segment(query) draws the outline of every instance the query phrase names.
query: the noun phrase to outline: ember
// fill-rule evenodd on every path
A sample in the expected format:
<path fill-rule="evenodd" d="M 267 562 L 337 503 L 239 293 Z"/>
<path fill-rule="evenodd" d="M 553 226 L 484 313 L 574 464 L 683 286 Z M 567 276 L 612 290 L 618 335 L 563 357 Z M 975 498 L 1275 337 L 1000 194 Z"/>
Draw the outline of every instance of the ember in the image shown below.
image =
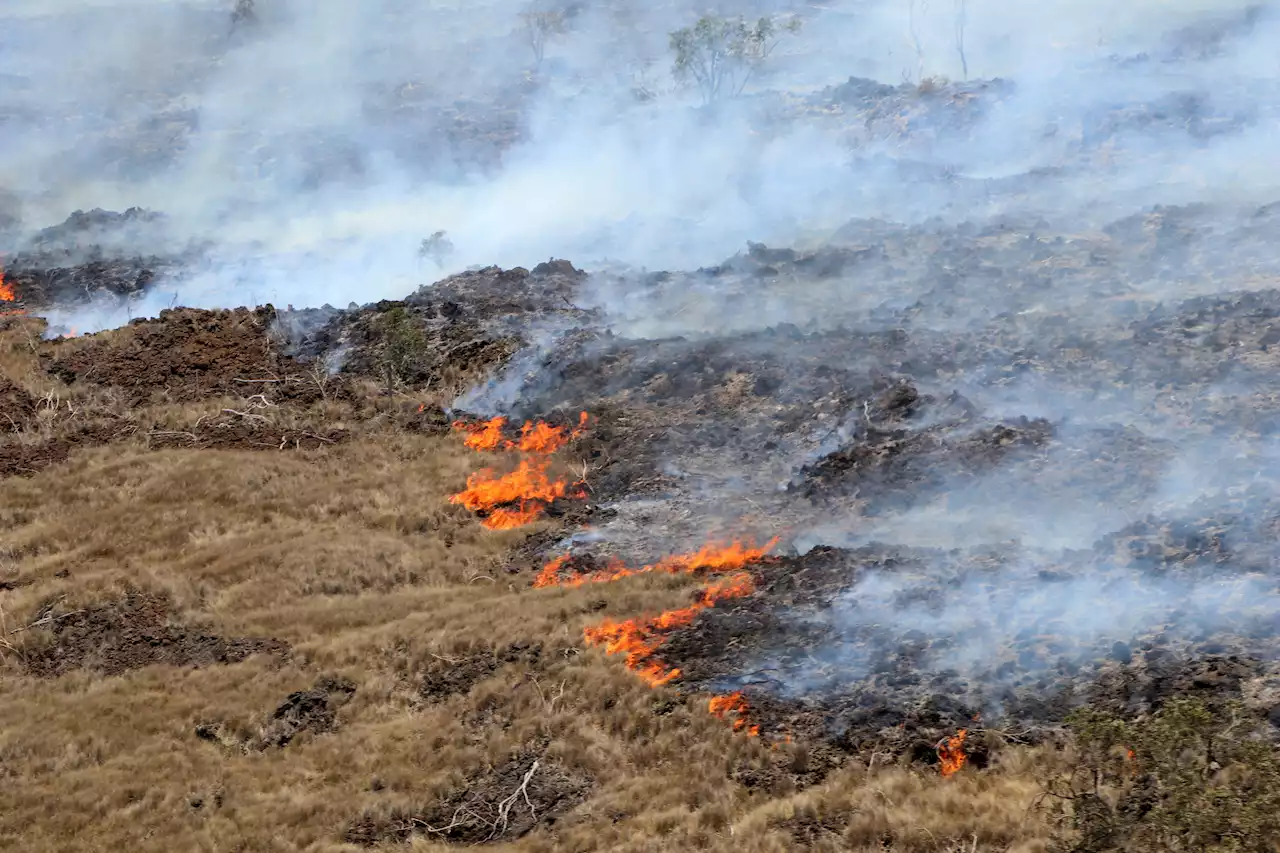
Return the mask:
<path fill-rule="evenodd" d="M 967 738 L 967 729 L 960 729 L 957 734 L 949 738 L 945 738 L 938 743 L 936 748 L 940 763 L 940 773 L 945 778 L 954 774 L 964 767 L 967 761 L 967 756 L 964 750 L 964 745 Z"/>

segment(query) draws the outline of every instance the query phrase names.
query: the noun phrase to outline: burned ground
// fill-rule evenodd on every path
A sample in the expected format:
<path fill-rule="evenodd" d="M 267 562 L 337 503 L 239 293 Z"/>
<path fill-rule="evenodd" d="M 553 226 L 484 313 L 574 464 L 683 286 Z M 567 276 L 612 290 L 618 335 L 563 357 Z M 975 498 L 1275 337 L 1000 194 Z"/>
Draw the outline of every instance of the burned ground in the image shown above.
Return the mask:
<path fill-rule="evenodd" d="M 26 629 L 33 632 L 33 643 L 22 651 L 21 659 L 27 672 L 37 677 L 55 678 L 73 669 L 86 669 L 108 677 L 146 666 L 203 666 L 240 662 L 255 654 L 280 657 L 288 653 L 288 645 L 277 640 L 246 638 L 224 638 L 203 633 L 190 627 L 170 623 L 171 604 L 156 596 L 133 591 L 120 600 L 66 612 L 54 602 L 43 607 Z"/>
<path fill-rule="evenodd" d="M 995 822 L 1005 799 L 1031 805 L 1030 761 L 1062 762 L 1063 722 L 1084 703 L 1137 721 L 1186 696 L 1280 721 L 1272 548 L 1280 511 L 1267 444 L 1280 397 L 1271 365 L 1280 305 L 1268 281 L 1212 294 L 1210 256 L 1246 250 L 1271 213 L 1240 215 L 1238 229 L 1206 236 L 1197 210 L 1164 210 L 1091 236 L 1057 234 L 1042 225 L 981 231 L 854 222 L 832 245 L 806 252 L 754 245 L 716 269 L 684 274 L 581 273 L 566 262 L 459 274 L 397 302 L 346 309 L 173 311 L 90 337 L 44 340 L 35 317 L 5 318 L 5 525 L 14 533 L 2 582 L 8 674 L 70 721 L 78 683 L 96 684 L 103 701 L 155 702 L 151 727 L 175 733 L 192 768 L 175 775 L 181 807 L 157 811 L 162 837 L 180 838 L 229 811 L 243 827 L 291 824 L 299 847 L 415 843 L 631 844 L 661 834 L 695 845 L 753 828 L 759 845 L 893 844 L 921 852 L 977 834 L 997 850 L 1048 831 Z M 781 537 L 774 555 L 748 565 L 755 592 L 711 607 L 663 640 L 658 655 L 681 676 L 655 692 L 582 642 L 584 627 L 684 608 L 699 597 L 691 580 L 657 574 L 565 589 L 528 588 L 527 575 L 567 551 L 563 572 L 585 576 L 689 550 L 719 536 Z M 569 431 L 586 410 L 589 426 L 560 452 L 587 498 L 555 502 L 528 532 L 490 532 L 448 498 L 495 455 L 465 450 L 449 426 L 506 415 L 508 442 L 527 418 Z M 864 786 L 894 789 L 940 815 L 926 835 L 892 808 L 867 825 L 828 798 L 858 801 Z M 122 731 L 103 751 L 104 779 L 132 775 L 164 743 Z M 250 804 L 280 801 L 250 760 L 278 753 L 299 799 L 278 818 Z M 704 326 L 723 299 L 763 308 L 796 297 L 775 321 Z M 933 782 L 939 742 L 962 728 L 971 774 Z M 56 788 L 57 738 L 35 738 L 20 766 Z M 707 697 L 741 693 L 756 738 L 707 713 Z M 1167 254 L 1150 240 L 1184 243 L 1188 298 L 1166 298 Z M 134 837 L 95 800 L 80 819 L 119 839 Z M 412 344 L 387 382 L 388 316 Z M 645 302 L 686 299 L 685 315 L 647 316 Z M 1170 477 L 1196 482 L 1195 500 L 1170 500 Z M 47 826 L 33 849 L 54 849 L 72 828 Z M 967 796 L 965 820 L 926 785 Z M 804 311 L 848 290 L 844 313 Z M 14 699 L 14 738 L 32 708 Z M 635 294 L 633 306 L 609 302 L 619 287 Z M 993 317 L 974 307 L 996 301 L 1009 310 Z M 184 673 L 181 690 L 164 686 L 167 672 Z"/>

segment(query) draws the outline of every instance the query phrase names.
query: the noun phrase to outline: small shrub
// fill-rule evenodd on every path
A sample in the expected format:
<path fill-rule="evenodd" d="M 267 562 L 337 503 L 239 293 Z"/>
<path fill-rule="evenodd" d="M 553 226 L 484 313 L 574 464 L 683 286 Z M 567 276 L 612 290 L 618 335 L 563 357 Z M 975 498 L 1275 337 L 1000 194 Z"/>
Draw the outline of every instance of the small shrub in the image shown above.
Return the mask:
<path fill-rule="evenodd" d="M 1260 723 L 1237 703 L 1213 710 L 1197 700 L 1173 700 L 1151 718 L 1129 722 L 1097 709 L 1079 710 L 1068 719 L 1077 759 L 1070 771 L 1047 781 L 1041 800 L 1049 805 L 1057 827 L 1052 850 L 1061 853 L 1155 853 L 1159 851 L 1198 851 L 1202 853 L 1262 853 L 1275 850 L 1275 839 L 1280 838 L 1280 766 L 1274 745 L 1262 736 Z"/>
<path fill-rule="evenodd" d="M 705 103 L 740 94 L 753 73 L 765 62 L 776 46 L 781 32 L 797 32 L 800 25 L 798 19 L 793 19 L 780 28 L 774 18 L 762 17 L 753 25 L 748 25 L 743 18 L 731 19 L 707 14 L 693 25 L 670 33 L 670 44 L 674 55 L 673 75 L 682 83 L 696 85 Z"/>
<path fill-rule="evenodd" d="M 443 268 L 445 262 L 452 254 L 454 248 L 445 231 L 437 231 L 427 238 L 423 239 L 419 247 L 418 254 L 420 258 L 432 260 L 438 268 Z"/>
<path fill-rule="evenodd" d="M 378 361 L 385 382 L 388 395 L 394 393 L 396 385 L 410 377 L 422 364 L 425 359 L 427 346 L 426 336 L 405 307 L 397 306 L 388 310 L 377 319 L 377 326 L 380 339 L 377 347 Z"/>

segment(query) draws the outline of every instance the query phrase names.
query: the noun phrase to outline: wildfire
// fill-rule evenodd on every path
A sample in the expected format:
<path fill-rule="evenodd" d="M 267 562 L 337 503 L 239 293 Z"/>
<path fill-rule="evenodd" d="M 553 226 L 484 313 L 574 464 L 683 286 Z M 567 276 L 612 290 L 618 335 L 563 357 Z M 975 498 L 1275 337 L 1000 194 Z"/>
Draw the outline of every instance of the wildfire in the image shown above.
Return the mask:
<path fill-rule="evenodd" d="M 702 590 L 697 601 L 688 607 L 664 612 L 652 617 L 619 621 L 608 619 L 595 626 L 584 629 L 584 638 L 588 645 L 604 646 L 607 654 L 626 654 L 625 665 L 651 686 L 661 686 L 679 677 L 682 670 L 665 666 L 657 656 L 657 652 L 673 632 L 692 623 L 698 614 L 722 601 L 748 596 L 755 590 L 754 581 L 748 573 L 739 573 L 712 584 Z"/>
<path fill-rule="evenodd" d="M 532 522 L 556 499 L 568 496 L 583 497 L 583 493 L 562 480 L 552 480 L 548 475 L 549 459 L 524 459 L 515 471 L 499 476 L 490 468 L 473 474 L 468 479 L 466 489 L 450 498 L 450 503 L 459 504 L 474 512 L 482 511 L 489 513 L 482 523 L 491 529 L 512 529 Z M 517 505 L 519 509 L 511 509 L 509 505 Z"/>
<path fill-rule="evenodd" d="M 964 750 L 964 746 L 967 736 L 967 729 L 960 729 L 956 735 L 939 741 L 936 748 L 940 763 L 940 770 L 942 777 L 946 778 L 954 774 L 964 767 L 967 761 L 967 756 Z"/>
<path fill-rule="evenodd" d="M 759 725 L 750 723 L 749 714 L 749 705 L 740 691 L 728 695 L 712 697 L 709 701 L 709 710 L 712 715 L 720 719 L 726 719 L 727 715 L 731 713 L 735 715 L 732 726 L 734 731 L 745 731 L 749 737 L 758 737 L 760 733 Z"/>
<path fill-rule="evenodd" d="M 540 454 L 550 454 L 564 447 L 569 441 L 577 438 L 584 432 L 589 420 L 589 414 L 581 411 L 577 428 L 571 431 L 566 426 L 556 427 L 541 421 L 536 422 L 526 421 L 520 429 L 520 437 L 518 441 L 504 440 L 504 433 L 508 420 L 503 415 L 478 424 L 467 424 L 460 421 L 453 424 L 455 430 L 466 433 L 464 443 L 467 447 L 480 451 L 495 451 L 501 449 Z"/>
<path fill-rule="evenodd" d="M 0 267 L 0 303 L 17 303 L 19 300 L 15 289 L 12 283 L 6 279 L 3 267 Z M 0 316 L 20 315 L 27 313 L 22 308 L 6 308 L 0 311 Z"/>
<path fill-rule="evenodd" d="M 491 468 L 469 476 L 466 489 L 450 498 L 452 503 L 460 504 L 473 511 L 487 513 L 481 524 L 492 530 L 514 529 L 536 521 L 554 500 L 565 497 L 585 498 L 581 484 L 570 484 L 562 480 L 552 480 L 548 473 L 550 462 L 549 455 L 585 430 L 589 417 L 586 412 L 581 412 L 578 429 L 571 432 L 565 427 L 554 427 L 542 422 L 525 422 L 518 441 L 505 440 L 504 435 L 507 419 L 500 416 L 479 424 L 453 423 L 454 430 L 467 434 L 463 444 L 478 451 L 512 450 L 528 454 L 515 471 L 500 476 Z"/>
<path fill-rule="evenodd" d="M 607 583 L 636 575 L 655 572 L 674 574 L 720 574 L 743 569 L 746 565 L 761 560 L 780 540 L 776 537 L 760 547 L 738 541 L 730 543 L 709 543 L 696 552 L 670 556 L 656 563 L 632 569 L 617 561 L 601 570 L 590 572 L 574 572 L 564 578 L 560 574 L 569 562 L 569 557 L 563 555 L 547 564 L 532 583 L 535 588 L 560 587 L 576 587 L 591 583 Z"/>
<path fill-rule="evenodd" d="M 455 422 L 453 426 L 455 430 L 467 433 L 464 443 L 467 447 L 478 451 L 495 450 L 501 446 L 503 438 L 503 429 L 506 423 L 506 417 L 499 416 L 480 424 L 467 424 L 460 422 Z"/>

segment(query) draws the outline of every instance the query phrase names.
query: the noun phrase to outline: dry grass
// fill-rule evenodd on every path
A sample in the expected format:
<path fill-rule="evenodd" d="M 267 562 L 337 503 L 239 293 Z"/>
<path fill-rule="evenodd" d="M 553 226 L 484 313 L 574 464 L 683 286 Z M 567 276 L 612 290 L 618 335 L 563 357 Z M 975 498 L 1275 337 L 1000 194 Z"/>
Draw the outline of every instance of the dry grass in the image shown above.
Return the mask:
<path fill-rule="evenodd" d="M 589 784 L 585 797 L 551 825 L 494 848 L 533 851 L 820 850 L 978 851 L 1042 849 L 1046 829 L 1028 814 L 1036 756 L 1021 749 L 998 750 L 992 770 L 945 779 L 904 768 L 845 766 L 812 789 L 794 791 L 786 769 L 804 761 L 804 747 L 746 739 L 706 713 L 704 700 L 644 688 L 615 660 L 581 647 L 581 627 L 607 613 L 635 613 L 687 602 L 687 580 L 650 576 L 597 588 L 530 590 L 526 578 L 504 570 L 523 533 L 492 533 L 446 499 L 483 460 L 453 439 L 367 430 L 351 442 L 307 451 L 149 450 L 137 443 L 84 449 L 33 477 L 0 480 L 0 578 L 7 651 L 0 676 L 0 848 L 46 853 L 80 850 L 357 850 L 343 835 L 359 816 L 419 812 L 465 789 L 480 773 L 534 750 L 542 768 L 557 767 Z M 196 668 L 152 666 L 109 677 L 80 669 L 56 679 L 36 679 L 23 671 L 23 654 L 52 641 L 43 627 L 15 633 L 53 600 L 66 612 L 116 599 L 132 588 L 169 597 L 174 622 L 217 636 L 278 638 L 292 644 L 292 655 Z M 290 692 L 308 688 L 323 672 L 346 676 L 358 688 L 338 712 L 335 732 L 302 735 L 284 748 L 244 748 Z M 11 335 L 0 349 L 0 369 L 24 385 L 86 398 L 102 390 L 61 388 L 32 368 L 35 348 Z M 429 833 L 408 843 L 414 850 L 449 847 Z M 213 721 L 227 737 L 197 738 L 197 725 Z M 537 651 L 504 659 L 507 647 Z"/>

